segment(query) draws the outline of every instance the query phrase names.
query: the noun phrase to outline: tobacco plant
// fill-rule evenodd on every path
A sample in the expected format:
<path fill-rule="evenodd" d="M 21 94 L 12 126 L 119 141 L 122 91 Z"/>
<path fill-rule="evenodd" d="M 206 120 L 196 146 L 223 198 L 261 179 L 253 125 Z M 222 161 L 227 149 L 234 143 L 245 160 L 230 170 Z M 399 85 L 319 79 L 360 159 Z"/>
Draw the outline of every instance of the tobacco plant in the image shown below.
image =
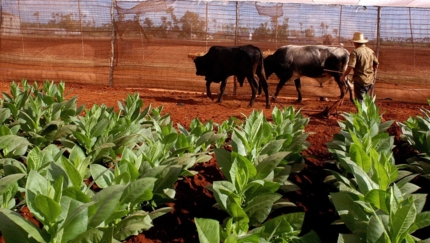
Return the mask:
<path fill-rule="evenodd" d="M 160 207 L 164 202 L 173 200 L 175 196 L 174 184 L 180 177 L 194 174 L 189 170 L 195 163 L 207 161 L 212 157 L 207 154 L 206 149 L 217 141 L 223 139 L 224 134 L 216 134 L 209 130 L 214 128 L 212 122 L 204 125 L 195 120 L 191 133 L 182 129 L 184 140 L 191 141 L 186 145 L 178 141 L 180 135 L 174 128 L 169 115 L 162 115 L 162 107 L 157 108 L 145 107 L 137 94 L 128 96 L 124 103 L 119 103 L 120 113 L 115 113 L 113 109 L 102 105 L 95 105 L 89 109 L 82 107 L 76 108 L 76 98 L 64 100 L 64 82 L 57 86 L 47 81 L 41 88 L 35 82 L 33 86 L 22 80 L 23 90 L 15 83 L 11 83 L 11 96 L 5 93 L 0 110 L 0 196 L 0 230 L 7 241 L 20 242 L 117 242 L 152 227 L 152 220 L 170 211 L 169 207 Z M 41 229 L 30 223 L 17 213 L 21 206 L 27 206 L 42 225 Z M 188 135 L 196 137 L 190 139 Z"/>
<path fill-rule="evenodd" d="M 343 222 L 353 234 L 340 234 L 338 242 L 415 242 L 419 240 L 411 234 L 419 229 L 430 225 L 430 212 L 422 212 L 426 195 L 413 193 L 419 188 L 410 182 L 416 175 L 408 173 L 399 172 L 392 155 L 393 139 L 385 131 L 392 122 L 381 123 L 378 109 L 373 100 L 369 96 L 365 96 L 362 104 L 356 102 L 358 114 L 343 114 L 346 122 L 339 122 L 342 130 L 327 146 L 337 160 L 340 166 L 340 172 L 331 171 L 339 191 L 330 194 L 333 203 Z"/>
<path fill-rule="evenodd" d="M 302 120 L 301 116 L 292 108 L 285 112 L 274 109 L 276 120 L 274 124 L 267 121 L 261 112 L 253 112 L 246 120 L 244 126 L 234 127 L 231 137 L 231 152 L 221 148 L 214 149 L 215 155 L 220 168 L 226 179 L 225 181 L 216 181 L 207 188 L 212 191 L 217 202 L 216 207 L 227 212 L 229 216 L 219 228 L 219 235 L 209 232 L 209 227 L 205 224 L 215 224 L 215 222 L 204 219 L 197 219 L 200 239 L 211 237 L 207 242 L 216 242 L 219 238 L 221 242 L 259 242 L 263 241 L 284 242 L 300 239 L 299 234 L 303 221 L 304 213 L 299 213 L 282 216 L 266 221 L 271 212 L 276 208 L 292 205 L 281 199 L 282 195 L 277 192 L 281 189 L 286 191 L 299 189 L 288 180 L 294 161 L 288 161 L 288 155 L 293 152 L 298 153 L 297 148 L 306 148 L 306 143 L 299 139 L 303 143 L 298 146 L 292 146 L 287 136 L 296 137 L 302 137 L 307 120 Z M 307 242 L 318 242 L 318 237 L 312 232 L 304 237 L 309 237 Z M 281 133 L 290 131 L 290 135 L 285 135 Z M 296 148 L 290 152 L 288 148 Z M 294 126 L 296 118 L 298 125 Z M 293 127 L 298 130 L 288 130 Z"/>
<path fill-rule="evenodd" d="M 418 153 L 407 160 L 408 164 L 404 165 L 400 165 L 401 167 L 415 172 L 421 174 L 421 176 L 429 180 L 430 180 L 430 110 L 423 108 L 420 109 L 422 116 L 413 116 L 408 118 L 404 123 L 398 122 L 396 123 L 402 128 L 402 139 L 406 141 L 406 142 Z"/>

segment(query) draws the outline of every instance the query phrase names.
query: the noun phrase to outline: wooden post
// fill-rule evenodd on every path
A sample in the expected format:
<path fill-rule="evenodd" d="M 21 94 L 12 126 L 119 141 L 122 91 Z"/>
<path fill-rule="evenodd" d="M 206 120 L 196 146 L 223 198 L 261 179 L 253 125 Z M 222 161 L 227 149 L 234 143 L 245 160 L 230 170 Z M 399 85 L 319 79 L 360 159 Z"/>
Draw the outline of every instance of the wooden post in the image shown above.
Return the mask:
<path fill-rule="evenodd" d="M 116 5 L 116 0 L 112 0 L 111 9 L 111 51 L 110 63 L 109 82 L 109 86 L 113 87 L 113 77 L 114 65 L 115 47 L 115 40 L 116 36 L 114 12 L 114 9 Z"/>

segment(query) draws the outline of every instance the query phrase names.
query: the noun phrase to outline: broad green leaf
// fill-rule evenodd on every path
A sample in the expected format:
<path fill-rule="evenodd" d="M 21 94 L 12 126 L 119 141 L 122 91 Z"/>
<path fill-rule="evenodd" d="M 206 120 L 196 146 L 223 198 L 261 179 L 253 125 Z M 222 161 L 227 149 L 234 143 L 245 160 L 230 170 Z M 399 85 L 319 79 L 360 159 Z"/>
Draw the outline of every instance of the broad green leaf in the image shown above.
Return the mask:
<path fill-rule="evenodd" d="M 244 209 L 248 216 L 250 221 L 251 226 L 255 226 L 265 221 L 270 213 L 274 202 L 281 198 L 281 194 L 270 193 L 266 193 L 268 194 L 261 194 L 257 196 L 254 198 L 252 198 L 250 202 L 246 204 L 246 206 Z"/>
<path fill-rule="evenodd" d="M 119 204 L 122 195 L 125 188 L 125 186 L 121 185 L 114 185 L 103 189 L 95 195 L 92 199 L 96 204 L 90 207 L 95 207 L 96 211 L 94 215 L 90 217 L 89 227 L 96 227 L 103 223 L 107 219 L 112 215 Z M 109 223 L 108 221 L 104 223 Z"/>
<path fill-rule="evenodd" d="M 109 124 L 109 120 L 107 119 L 102 119 L 98 121 L 96 125 L 92 128 L 91 132 L 91 136 L 94 137 L 98 137 L 107 132 L 107 129 Z"/>
<path fill-rule="evenodd" d="M 379 187 L 365 172 L 362 168 L 356 165 L 350 163 L 351 169 L 359 187 L 360 192 L 364 194 L 365 194 L 371 190 L 374 189 L 378 189 Z"/>
<path fill-rule="evenodd" d="M 87 203 L 83 203 L 74 199 L 64 196 L 61 201 L 62 212 L 60 216 L 60 220 L 58 220 L 61 226 L 62 234 L 62 242 L 68 242 L 87 230 L 89 220 L 88 211 L 89 207 L 95 203 L 93 202 Z"/>
<path fill-rule="evenodd" d="M 368 173 L 370 171 L 371 167 L 371 159 L 361 147 L 354 143 L 350 146 L 349 153 L 352 160 L 357 163 L 357 165 L 361 167 L 362 168 L 364 172 Z"/>
<path fill-rule="evenodd" d="M 36 171 L 30 171 L 29 175 L 28 176 L 26 187 L 26 201 L 28 206 L 35 217 L 41 221 L 44 221 L 43 216 L 39 211 L 37 208 L 36 197 L 38 195 L 44 195 L 51 198 L 54 198 L 55 194 L 54 190 L 50 184 L 50 182 L 48 181 Z"/>
<path fill-rule="evenodd" d="M 90 167 L 91 176 L 92 176 L 97 185 L 101 188 L 106 188 L 113 184 L 112 183 L 114 179 L 114 175 L 110 168 L 108 168 L 98 164 L 91 164 Z"/>
<path fill-rule="evenodd" d="M 278 216 L 267 221 L 263 224 L 264 228 L 262 234 L 263 238 L 267 239 L 270 241 L 273 236 L 279 236 L 283 234 L 294 235 L 299 235 L 304 221 L 305 213 L 303 212 L 298 212 L 294 213 L 291 213 Z"/>
<path fill-rule="evenodd" d="M 232 165 L 232 161 L 231 152 L 228 151 L 224 149 L 219 148 L 214 150 L 216 159 L 221 171 L 228 181 L 232 181 L 232 179 L 229 173 Z"/>
<path fill-rule="evenodd" d="M 113 238 L 113 229 L 114 228 L 111 227 L 107 228 L 91 228 L 86 231 L 69 242 L 71 243 L 118 243 L 120 242 L 114 239 Z"/>
<path fill-rule="evenodd" d="M 231 182 L 227 181 L 214 181 L 212 185 L 208 186 L 208 189 L 212 191 L 216 200 L 219 205 L 223 210 L 227 211 L 228 198 L 229 194 L 236 194 L 234 186 Z"/>
<path fill-rule="evenodd" d="M 61 208 L 60 204 L 55 201 L 51 198 L 47 196 L 43 195 L 36 195 L 35 200 L 35 205 L 39 213 L 41 213 L 44 217 L 44 224 L 51 224 L 55 223 L 57 218 L 60 214 L 61 212 Z"/>
<path fill-rule="evenodd" d="M 19 214 L 8 209 L 0 208 L 0 230 L 6 242 L 21 243 L 35 242 L 44 243 L 48 243 L 48 239 L 44 237 L 40 229 L 36 225 L 29 221 L 25 219 Z"/>
<path fill-rule="evenodd" d="M 199 218 L 195 218 L 195 223 L 196 225 L 200 243 L 218 243 L 222 241 L 220 241 L 219 228 L 219 222 L 215 220 L 211 219 Z"/>
<path fill-rule="evenodd" d="M 290 152 L 277 152 L 279 153 L 272 154 L 267 157 L 256 166 L 257 173 L 255 177 L 256 180 L 261 179 L 265 179 L 269 174 L 273 172 L 273 171 L 279 164 Z"/>
<path fill-rule="evenodd" d="M 391 239 L 397 242 L 399 242 L 403 239 L 403 235 L 408 232 L 409 229 L 414 222 L 415 221 L 416 213 L 416 209 L 412 199 L 408 199 L 394 214 L 392 214 L 390 219 L 391 223 L 390 225 L 391 227 Z"/>
<path fill-rule="evenodd" d="M 354 232 L 361 232 L 365 233 L 367 230 L 367 225 L 363 225 L 360 223 L 368 221 L 368 217 L 366 213 L 361 206 L 354 202 L 349 194 L 349 193 L 340 192 L 336 193 L 330 193 L 334 205 L 337 211 L 342 219 L 350 230 Z"/>
<path fill-rule="evenodd" d="M 389 214 L 389 200 L 390 196 L 388 192 L 387 192 L 383 190 L 376 189 L 369 191 L 365 196 L 365 201 L 371 204 L 378 209 L 379 209 L 386 213 L 387 214 Z"/>
<path fill-rule="evenodd" d="M 115 240 L 116 239 L 122 241 L 131 236 L 136 235 L 143 231 L 146 231 L 153 227 L 152 220 L 148 214 L 143 212 L 139 212 L 122 219 L 118 224 L 117 223 L 115 228 L 117 229 L 114 233 Z"/>
<path fill-rule="evenodd" d="M 414 223 L 416 227 L 416 230 L 421 229 L 430 225 L 430 211 L 426 211 L 418 214 L 417 215 Z"/>
<path fill-rule="evenodd" d="M 248 141 L 247 140 L 245 132 L 242 131 L 236 128 L 235 128 L 231 136 L 232 142 L 233 150 L 243 156 L 247 156 L 247 155 L 252 149 L 250 146 Z"/>
<path fill-rule="evenodd" d="M 161 207 L 163 208 L 159 208 L 154 210 L 149 213 L 149 215 L 151 218 L 153 220 L 159 217 L 168 213 L 172 212 L 173 209 L 170 207 Z"/>
<path fill-rule="evenodd" d="M 120 201 L 120 204 L 124 204 L 131 203 L 133 204 L 140 203 L 151 200 L 153 195 L 152 192 L 156 178 L 142 178 L 131 182 L 124 190 L 122 197 Z"/>
<path fill-rule="evenodd" d="M 16 184 L 18 180 L 19 180 L 25 176 L 26 175 L 21 173 L 19 174 L 12 174 L 4 177 L 0 179 L 0 195 L 1 195 L 6 191 L 7 191 L 9 187 L 13 184 Z"/>
<path fill-rule="evenodd" d="M 81 187 L 83 179 L 81 176 L 81 174 L 79 172 L 69 160 L 63 156 L 61 158 L 61 163 L 67 174 L 69 179 L 74 187 L 79 188 Z"/>
<path fill-rule="evenodd" d="M 177 181 L 182 169 L 182 166 L 178 165 L 173 165 L 165 168 L 161 173 L 156 176 L 157 179 L 154 185 L 153 193 L 162 193 L 164 189 L 169 188 L 173 188 L 174 183 Z"/>

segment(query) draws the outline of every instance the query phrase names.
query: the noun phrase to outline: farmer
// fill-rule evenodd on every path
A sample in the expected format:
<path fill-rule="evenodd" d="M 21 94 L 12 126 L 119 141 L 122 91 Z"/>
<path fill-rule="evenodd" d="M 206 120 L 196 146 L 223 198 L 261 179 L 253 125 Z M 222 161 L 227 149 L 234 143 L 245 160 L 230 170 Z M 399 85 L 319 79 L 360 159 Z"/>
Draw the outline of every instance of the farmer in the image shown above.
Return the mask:
<path fill-rule="evenodd" d="M 347 68 L 339 80 L 345 80 L 346 76 L 353 70 L 353 75 L 352 80 L 354 83 L 354 90 L 355 98 L 361 103 L 364 95 L 368 93 L 368 91 L 372 89 L 374 82 L 375 73 L 378 67 L 379 63 L 374 53 L 375 52 L 364 44 L 368 42 L 368 40 L 364 38 L 363 33 L 359 32 L 355 32 L 351 41 L 353 42 L 355 48 L 350 54 L 348 66 Z"/>

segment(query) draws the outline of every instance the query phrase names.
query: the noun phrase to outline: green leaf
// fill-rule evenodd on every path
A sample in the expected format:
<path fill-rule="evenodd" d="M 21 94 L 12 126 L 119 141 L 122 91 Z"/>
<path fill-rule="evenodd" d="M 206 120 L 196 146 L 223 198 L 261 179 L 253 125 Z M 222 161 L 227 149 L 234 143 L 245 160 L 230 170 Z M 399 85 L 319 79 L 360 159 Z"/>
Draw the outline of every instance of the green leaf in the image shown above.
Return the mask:
<path fill-rule="evenodd" d="M 369 156 L 366 153 L 360 146 L 354 143 L 350 146 L 349 153 L 352 160 L 357 163 L 357 165 L 361 167 L 362 168 L 364 172 L 368 173 L 370 171 L 371 167 L 371 160 Z"/>
<path fill-rule="evenodd" d="M 117 224 L 115 228 L 117 229 L 114 233 L 115 240 L 116 239 L 122 241 L 129 237 L 129 236 L 136 235 L 153 227 L 152 220 L 148 214 L 146 212 L 140 211 L 123 219 Z"/>
<path fill-rule="evenodd" d="M 8 209 L 0 208 L 0 229 L 6 242 L 21 243 L 28 243 L 31 239 L 34 242 L 44 243 L 48 243 L 48 240 L 45 240 L 40 229 L 36 225 L 29 221 L 25 219 L 19 214 Z"/>
<path fill-rule="evenodd" d="M 83 179 L 80 174 L 79 172 L 69 160 L 63 156 L 62 155 L 61 160 L 62 165 L 68 176 L 68 178 L 71 182 L 74 187 L 79 188 L 81 187 Z"/>
<path fill-rule="evenodd" d="M 245 208 L 244 209 L 248 216 L 250 221 L 251 226 L 255 226 L 265 221 L 270 213 L 274 202 L 275 202 L 281 198 L 281 194 L 271 193 L 265 193 L 267 194 L 262 194 L 258 195 L 254 198 L 250 199 L 251 201 L 247 203 Z"/>
<path fill-rule="evenodd" d="M 134 204 L 144 202 L 142 201 L 147 201 L 151 200 L 153 195 L 152 192 L 156 178 L 142 178 L 131 182 L 125 189 L 123 193 L 122 197 L 120 201 L 120 204 L 125 204 L 130 203 Z"/>
<path fill-rule="evenodd" d="M 215 220 L 211 219 L 199 218 L 195 218 L 195 223 L 196 225 L 200 243 L 218 243 L 222 241 L 220 241 L 219 228 L 219 222 Z"/>
<path fill-rule="evenodd" d="M 228 151 L 224 149 L 219 148 L 214 150 L 216 159 L 221 171 L 228 181 L 232 181 L 232 179 L 229 173 L 232 165 L 232 161 L 231 152 Z"/>
<path fill-rule="evenodd" d="M 8 191 L 8 189 L 12 184 L 16 184 L 18 180 L 19 180 L 25 176 L 26 175 L 21 173 L 19 174 L 14 174 L 6 176 L 0 179 L 0 195 L 1 195 L 7 191 Z"/>
<path fill-rule="evenodd" d="M 114 175 L 112 171 L 108 168 L 100 165 L 98 164 L 91 164 L 90 167 L 91 176 L 92 176 L 96 183 L 100 188 L 106 188 L 113 184 L 112 183 L 114 179 Z"/>
<path fill-rule="evenodd" d="M 173 165 L 165 168 L 161 173 L 156 176 L 157 179 L 154 186 L 153 192 L 156 193 L 163 193 L 163 190 L 167 188 L 173 188 L 174 183 L 177 181 L 180 174 L 182 170 L 182 166 L 178 165 Z"/>
<path fill-rule="evenodd" d="M 218 204 L 223 210 L 227 211 L 228 198 L 229 194 L 235 194 L 235 190 L 234 186 L 231 182 L 227 181 L 214 181 L 212 185 L 207 187 L 209 190 L 213 192 L 215 198 Z"/>
<path fill-rule="evenodd" d="M 379 209 L 386 213 L 387 214 L 389 214 L 389 202 L 390 194 L 385 191 L 377 189 L 376 189 L 369 191 L 365 196 L 365 201 L 368 202 L 378 209 Z"/>
<path fill-rule="evenodd" d="M 66 197 L 62 197 L 61 202 L 62 212 L 60 216 L 60 220 L 58 220 L 61 225 L 62 235 L 62 241 L 67 242 L 75 238 L 80 234 L 86 231 L 88 226 L 89 218 L 89 207 L 94 204 L 94 202 L 84 203 L 71 198 L 64 196 Z"/>
<path fill-rule="evenodd" d="M 30 171 L 30 172 L 27 179 L 26 188 L 26 200 L 27 204 L 30 209 L 30 210 L 37 219 L 41 221 L 44 221 L 42 214 L 39 211 L 36 205 L 36 199 L 35 199 L 37 195 L 43 195 L 47 196 L 51 198 L 54 198 L 55 193 L 49 181 L 47 180 L 37 172 L 35 171 Z"/>
<path fill-rule="evenodd" d="M 119 204 L 122 195 L 125 188 L 125 186 L 121 185 L 112 185 L 102 190 L 95 195 L 92 200 L 97 203 L 91 207 L 97 208 L 95 214 L 90 218 L 89 227 L 97 227 L 111 216 L 117 210 L 115 210 Z M 104 223 L 109 223 L 108 221 Z"/>
<path fill-rule="evenodd" d="M 84 232 L 69 242 L 71 243 L 115 243 L 119 242 L 115 240 L 113 238 L 113 229 L 114 228 L 111 227 L 107 228 L 91 228 Z"/>
<path fill-rule="evenodd" d="M 403 205 L 393 214 L 392 214 L 390 219 L 391 225 L 391 239 L 395 241 L 395 242 L 399 242 L 404 239 L 403 238 L 405 233 L 407 233 L 412 224 L 414 223 L 416 215 L 416 209 L 412 199 L 407 199 L 409 200 L 404 201 Z"/>
<path fill-rule="evenodd" d="M 48 225 L 55 223 L 57 218 L 60 214 L 61 212 L 61 208 L 60 204 L 55 201 L 51 198 L 47 196 L 43 195 L 36 195 L 35 200 L 35 205 L 38 210 L 44 217 L 44 221 L 43 223 Z"/>
<path fill-rule="evenodd" d="M 362 222 L 368 222 L 368 217 L 366 213 L 361 206 L 354 202 L 349 193 L 341 192 L 336 193 L 330 193 L 334 205 L 336 209 L 342 219 L 345 223 L 348 228 L 353 232 L 360 232 L 365 233 L 367 230 L 367 225 L 362 225 Z"/>
<path fill-rule="evenodd" d="M 261 179 L 265 179 L 269 174 L 273 172 L 273 171 L 279 164 L 290 152 L 277 152 L 279 153 L 272 154 L 262 160 L 256 167 L 257 173 L 255 177 L 256 180 Z"/>
<path fill-rule="evenodd" d="M 416 227 L 416 230 L 421 229 L 425 227 L 430 226 L 430 211 L 426 211 L 418 214 L 417 215 L 414 223 Z M 411 231 L 410 233 L 412 233 Z"/>
<path fill-rule="evenodd" d="M 267 221 L 263 224 L 264 228 L 262 235 L 265 239 L 271 240 L 273 236 L 280 236 L 284 234 L 287 235 L 299 235 L 304 221 L 305 213 L 303 212 L 297 212 L 295 213 L 291 213 L 278 216 Z"/>

